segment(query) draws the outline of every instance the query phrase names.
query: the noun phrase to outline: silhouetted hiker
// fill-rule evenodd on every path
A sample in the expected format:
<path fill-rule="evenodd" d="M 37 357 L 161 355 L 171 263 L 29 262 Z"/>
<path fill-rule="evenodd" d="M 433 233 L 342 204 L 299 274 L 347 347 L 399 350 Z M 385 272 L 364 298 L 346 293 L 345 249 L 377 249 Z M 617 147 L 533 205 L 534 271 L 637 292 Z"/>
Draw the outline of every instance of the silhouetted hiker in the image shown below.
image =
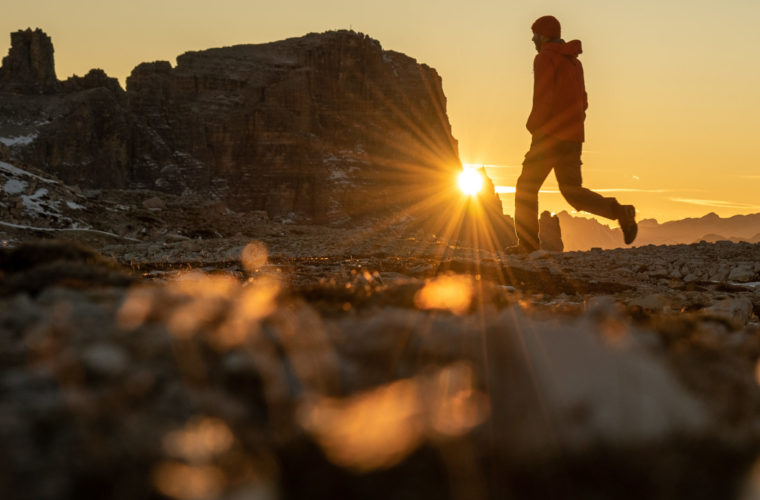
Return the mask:
<path fill-rule="evenodd" d="M 538 54 L 534 60 L 534 84 L 533 107 L 526 125 L 532 136 L 531 146 L 524 159 L 522 171 L 516 186 L 515 211 L 515 222 L 518 244 L 505 249 L 506 254 L 529 253 L 539 248 L 538 229 L 538 191 L 553 168 L 562 195 L 577 210 L 587 212 L 618 221 L 623 232 L 626 245 L 632 243 L 636 236 L 635 208 L 631 205 L 622 205 L 614 198 L 604 197 L 582 186 L 581 165 L 582 144 L 584 140 L 584 124 L 587 102 L 582 65 L 577 57 L 582 51 L 581 42 L 577 39 L 566 43 L 561 37 L 560 21 L 551 16 L 542 16 L 532 26 L 533 38 Z"/>

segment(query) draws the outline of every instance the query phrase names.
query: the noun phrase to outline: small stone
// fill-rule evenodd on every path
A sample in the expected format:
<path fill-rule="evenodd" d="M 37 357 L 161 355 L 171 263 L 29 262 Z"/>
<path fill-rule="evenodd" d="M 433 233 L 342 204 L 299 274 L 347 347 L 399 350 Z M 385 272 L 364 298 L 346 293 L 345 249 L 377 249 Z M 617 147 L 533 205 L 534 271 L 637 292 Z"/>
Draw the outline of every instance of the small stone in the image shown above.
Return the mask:
<path fill-rule="evenodd" d="M 708 319 L 713 319 L 725 322 L 733 328 L 738 329 L 743 328 L 749 321 L 752 315 L 753 309 L 752 303 L 749 299 L 741 297 L 741 298 L 726 299 L 707 308 L 702 311 L 702 317 Z"/>
<path fill-rule="evenodd" d="M 727 280 L 729 276 L 730 272 L 729 269 L 723 268 L 718 269 L 720 270 L 715 271 L 711 274 L 710 278 L 712 281 L 723 282 Z"/>
<path fill-rule="evenodd" d="M 732 269 L 728 277 L 729 281 L 739 282 L 741 283 L 753 281 L 756 274 L 754 270 L 754 266 L 751 264 L 742 264 Z"/>
<path fill-rule="evenodd" d="M 142 206 L 147 209 L 152 210 L 162 210 L 166 208 L 166 204 L 161 198 L 157 197 L 153 197 L 147 199 L 143 201 Z"/>
<path fill-rule="evenodd" d="M 179 234 L 177 233 L 171 232 L 167 234 L 164 238 L 167 243 L 174 243 L 182 241 L 187 241 L 191 239 L 187 237 Z"/>
<path fill-rule="evenodd" d="M 126 352 L 121 348 L 112 344 L 101 343 L 93 345 L 85 350 L 82 356 L 82 361 L 87 369 L 101 375 L 115 377 L 121 375 L 128 368 L 129 358 Z"/>

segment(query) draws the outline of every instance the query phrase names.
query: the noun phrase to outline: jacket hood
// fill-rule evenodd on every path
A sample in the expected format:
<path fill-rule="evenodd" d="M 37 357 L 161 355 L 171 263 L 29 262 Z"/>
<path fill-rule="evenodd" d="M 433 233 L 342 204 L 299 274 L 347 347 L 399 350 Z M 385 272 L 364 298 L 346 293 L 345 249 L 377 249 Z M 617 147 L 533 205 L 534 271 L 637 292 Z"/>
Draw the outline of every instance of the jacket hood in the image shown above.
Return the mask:
<path fill-rule="evenodd" d="M 566 56 L 575 58 L 582 53 L 582 45 L 580 40 L 572 40 L 568 42 L 561 40 L 558 42 L 549 42 L 542 45 L 541 52 L 546 51 L 551 51 Z"/>

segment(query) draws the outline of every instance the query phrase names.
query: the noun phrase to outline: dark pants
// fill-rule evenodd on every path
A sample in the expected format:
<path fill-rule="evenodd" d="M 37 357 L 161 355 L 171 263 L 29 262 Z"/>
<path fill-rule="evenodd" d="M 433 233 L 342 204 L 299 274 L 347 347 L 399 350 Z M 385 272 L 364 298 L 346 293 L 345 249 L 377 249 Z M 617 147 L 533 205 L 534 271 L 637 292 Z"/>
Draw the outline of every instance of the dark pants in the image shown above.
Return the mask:
<path fill-rule="evenodd" d="M 584 211 L 610 219 L 617 219 L 620 205 L 615 198 L 604 197 L 582 186 L 581 167 L 582 142 L 560 141 L 546 137 L 538 139 L 534 137 L 530 149 L 526 154 L 521 175 L 517 180 L 515 203 L 515 224 L 517 236 L 520 245 L 533 249 L 539 249 L 538 194 L 541 186 L 552 169 L 554 169 L 560 191 L 569 204 L 579 211 Z"/>

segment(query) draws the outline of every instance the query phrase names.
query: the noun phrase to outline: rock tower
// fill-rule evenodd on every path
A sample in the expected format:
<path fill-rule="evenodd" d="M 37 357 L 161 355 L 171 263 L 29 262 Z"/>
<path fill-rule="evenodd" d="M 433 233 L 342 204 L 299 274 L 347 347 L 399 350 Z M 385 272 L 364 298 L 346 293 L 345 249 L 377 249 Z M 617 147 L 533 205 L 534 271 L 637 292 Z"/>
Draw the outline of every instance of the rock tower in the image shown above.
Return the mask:
<path fill-rule="evenodd" d="M 0 67 L 0 90 L 3 90 L 27 94 L 47 94 L 55 92 L 59 86 L 54 67 L 54 50 L 51 38 L 38 28 L 34 30 L 29 28 L 11 33 L 11 46 L 8 54 L 2 61 L 2 67 Z"/>

